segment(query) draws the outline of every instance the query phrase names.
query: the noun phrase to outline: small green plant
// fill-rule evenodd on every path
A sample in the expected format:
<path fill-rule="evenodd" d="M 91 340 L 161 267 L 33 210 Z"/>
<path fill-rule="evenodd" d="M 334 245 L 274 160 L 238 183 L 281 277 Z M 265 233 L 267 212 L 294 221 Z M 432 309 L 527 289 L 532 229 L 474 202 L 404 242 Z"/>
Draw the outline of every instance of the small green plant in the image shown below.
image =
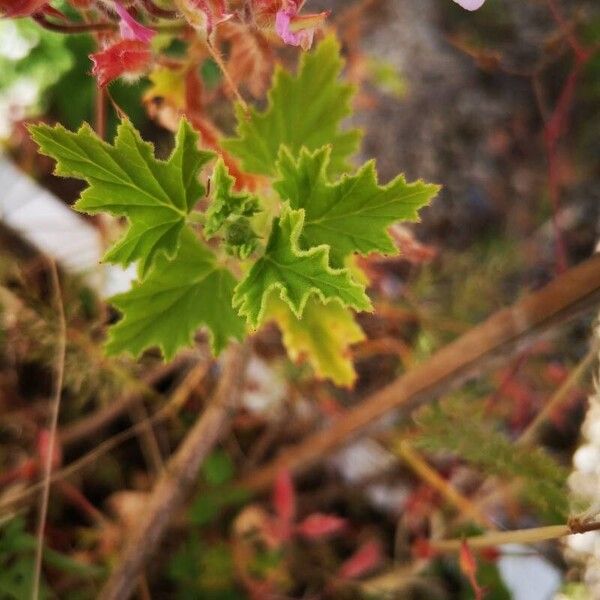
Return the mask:
<path fill-rule="evenodd" d="M 32 589 L 32 574 L 34 570 L 34 558 L 37 541 L 35 537 L 27 532 L 25 521 L 22 517 L 15 517 L 0 525 L 0 597 L 4 600 L 21 600 L 31 597 Z M 103 574 L 103 569 L 78 563 L 65 555 L 47 548 L 44 551 L 44 560 L 47 565 L 57 570 L 89 580 Z M 54 597 L 42 579 L 39 598 Z"/>
<path fill-rule="evenodd" d="M 485 416 L 482 406 L 469 399 L 457 397 L 422 409 L 415 418 L 419 427 L 415 445 L 430 452 L 450 452 L 490 475 L 495 475 L 516 483 L 525 502 L 534 507 L 551 522 L 563 523 L 569 513 L 568 501 L 564 492 L 567 471 L 541 448 L 532 448 L 519 445 L 495 427 L 494 422 Z"/>
<path fill-rule="evenodd" d="M 222 143 L 256 184 L 254 190 L 243 189 L 244 182 L 230 174 L 224 156 L 216 161 L 208 186 L 201 182 L 201 175 L 213 159 L 214 153 L 200 149 L 201 143 L 188 121 L 182 118 L 171 156 L 165 161 L 156 159 L 151 144 L 144 142 L 129 120 L 122 121 L 113 144 L 104 143 L 86 124 L 75 133 L 59 126 L 35 125 L 30 130 L 42 153 L 57 160 L 56 175 L 83 179 L 89 184 L 74 208 L 91 215 L 103 212 L 128 218 L 130 228 L 106 253 L 104 260 L 125 266 L 137 263 L 138 279 L 131 290 L 111 299 L 124 317 L 110 328 L 106 349 L 109 354 L 128 352 L 136 356 L 148 348 L 158 346 L 167 360 L 180 348 L 191 343 L 197 328 L 204 326 L 210 332 L 212 349 L 217 355 L 231 339 L 240 340 L 269 320 L 277 321 L 291 357 L 306 356 L 317 374 L 341 385 L 352 385 L 356 376 L 346 353 L 349 345 L 363 338 L 352 311 L 371 311 L 371 303 L 354 257 L 372 253 L 391 254 L 398 252 L 386 229 L 396 222 L 417 220 L 419 210 L 439 191 L 437 186 L 421 182 L 407 183 L 401 175 L 386 185 L 379 185 L 372 160 L 354 172 L 350 164 L 360 138 L 359 131 L 341 129 L 341 121 L 350 114 L 352 87 L 340 81 L 342 62 L 337 41 L 329 36 L 312 52 L 303 56 L 296 76 L 280 68 L 275 72 L 266 110 L 237 108 L 237 136 Z"/>

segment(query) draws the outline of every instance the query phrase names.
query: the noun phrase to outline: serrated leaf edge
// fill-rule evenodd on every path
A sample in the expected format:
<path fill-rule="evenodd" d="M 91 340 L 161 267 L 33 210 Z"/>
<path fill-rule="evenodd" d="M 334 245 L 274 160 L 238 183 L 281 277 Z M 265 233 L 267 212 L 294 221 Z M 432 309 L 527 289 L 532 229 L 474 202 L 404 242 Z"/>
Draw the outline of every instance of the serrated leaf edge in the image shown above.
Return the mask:
<path fill-rule="evenodd" d="M 333 275 L 346 274 L 351 285 L 362 292 L 364 302 L 360 304 L 352 304 L 344 302 L 341 298 L 336 297 L 342 306 L 362 311 L 369 312 L 373 311 L 372 303 L 366 293 L 363 286 L 356 282 L 347 268 L 336 269 L 330 266 L 329 256 L 330 246 L 322 244 L 303 251 L 297 244 L 304 225 L 305 211 L 301 209 L 291 209 L 285 201 L 279 219 L 286 218 L 294 213 L 298 213 L 299 217 L 296 223 L 292 225 L 292 232 L 290 238 L 290 245 L 293 253 L 298 257 L 310 257 L 317 254 L 321 254 L 321 265 L 327 273 Z M 250 310 L 244 307 L 245 301 L 245 296 L 239 296 L 239 289 L 245 280 L 240 281 L 234 290 L 232 306 L 238 309 L 238 314 L 246 319 L 250 327 L 257 328 L 262 323 L 265 315 L 269 294 L 275 294 L 279 290 L 279 298 L 286 303 L 297 318 L 301 320 L 307 301 L 311 295 L 315 294 L 323 304 L 329 299 L 315 286 L 307 288 L 300 300 L 298 308 L 296 308 L 288 297 L 285 286 L 279 282 L 275 282 L 269 285 L 263 292 L 259 311 L 255 321 L 250 318 Z M 265 252 L 261 259 L 270 260 Z"/>

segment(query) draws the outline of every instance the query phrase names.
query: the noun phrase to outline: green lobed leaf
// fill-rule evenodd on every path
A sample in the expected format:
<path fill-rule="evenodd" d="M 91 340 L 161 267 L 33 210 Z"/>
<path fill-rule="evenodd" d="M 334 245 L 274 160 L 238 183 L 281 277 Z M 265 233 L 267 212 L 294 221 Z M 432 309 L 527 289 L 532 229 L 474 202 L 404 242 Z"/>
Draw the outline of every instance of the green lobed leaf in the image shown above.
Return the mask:
<path fill-rule="evenodd" d="M 314 295 L 324 301 L 336 298 L 344 305 L 360 310 L 371 310 L 371 303 L 362 286 L 354 281 L 346 269 L 334 269 L 329 266 L 329 247 L 324 245 L 315 247 L 305 251 L 298 248 L 298 240 L 301 234 L 304 220 L 304 210 L 291 210 L 288 204 L 284 204 L 281 216 L 275 219 L 265 253 L 252 267 L 244 279 L 236 288 L 233 303 L 251 326 L 256 327 L 263 321 L 269 296 L 273 292 L 278 291 L 281 299 L 286 302 L 298 319 L 302 318 L 305 306 L 309 298 Z"/>
<path fill-rule="evenodd" d="M 279 179 L 273 184 L 283 200 L 288 200 L 292 209 L 305 209 L 305 222 L 299 244 L 304 248 L 325 244 L 331 247 L 330 257 L 332 266 L 342 267 L 347 256 L 353 253 L 365 255 L 375 251 L 384 254 L 394 254 L 398 251 L 386 230 L 393 222 L 418 220 L 418 210 L 427 204 L 439 190 L 439 186 L 418 181 L 409 185 L 401 174 L 385 186 L 378 185 L 374 161 L 369 161 L 353 175 L 345 175 L 333 184 L 328 181 L 327 171 L 332 151 L 327 146 L 313 152 L 302 149 L 297 160 L 284 146 L 280 151 L 278 163 Z"/>
<path fill-rule="evenodd" d="M 74 207 L 79 211 L 92 214 L 104 212 L 129 218 L 130 226 L 126 233 L 106 254 L 104 260 L 124 265 L 138 261 L 140 276 L 145 277 L 158 256 L 164 254 L 170 259 L 176 255 L 187 216 L 206 191 L 198 179 L 199 171 L 214 155 L 197 149 L 198 136 L 186 120 L 182 120 L 176 138 L 175 149 L 167 161 L 156 160 L 152 144 L 144 142 L 129 120 L 124 120 L 118 127 L 114 145 L 104 143 L 86 123 L 76 132 L 70 132 L 60 125 L 53 127 L 44 124 L 32 126 L 30 130 L 42 153 L 57 160 L 56 175 L 81 178 L 90 184 Z"/>
<path fill-rule="evenodd" d="M 106 348 L 109 355 L 127 351 L 136 356 L 149 347 L 158 346 L 167 360 L 172 358 L 179 348 L 193 343 L 194 332 L 203 324 L 210 330 L 212 350 L 217 354 L 225 347 L 230 338 L 241 339 L 245 333 L 244 323 L 231 307 L 235 280 L 227 269 L 219 267 L 212 252 L 199 241 L 188 227 L 183 230 L 180 249 L 175 259 L 170 261 L 164 256 L 160 256 L 154 269 L 144 281 L 135 285 L 130 291 L 113 297 L 111 301 L 123 314 L 123 319 L 109 329 L 109 337 Z"/>
<path fill-rule="evenodd" d="M 224 141 L 224 147 L 241 159 L 244 171 L 271 176 L 275 175 L 275 166 L 281 144 L 286 145 L 295 156 L 303 146 L 313 151 L 329 143 L 332 147 L 331 160 L 329 166 L 330 173 L 341 173 L 348 169 L 347 159 L 356 152 L 360 139 L 360 132 L 356 129 L 345 131 L 340 129 L 341 120 L 350 114 L 350 102 L 353 92 L 353 86 L 339 82 L 339 78 L 343 65 L 338 41 L 331 35 L 321 42 L 314 51 L 302 55 L 298 73 L 294 76 L 280 68 L 276 70 L 268 99 L 268 108 L 262 112 L 251 107 L 248 115 L 241 106 L 237 107 L 238 128 L 236 138 Z"/>
<path fill-rule="evenodd" d="M 249 219 L 259 211 L 259 203 L 256 197 L 247 193 L 233 191 L 235 180 L 230 174 L 222 159 L 219 159 L 216 164 L 211 181 L 211 203 L 205 215 L 204 233 L 209 239 L 220 233 L 226 243 L 226 248 L 229 253 L 240 258 L 246 258 L 253 252 L 257 245 L 258 237 L 252 229 Z"/>

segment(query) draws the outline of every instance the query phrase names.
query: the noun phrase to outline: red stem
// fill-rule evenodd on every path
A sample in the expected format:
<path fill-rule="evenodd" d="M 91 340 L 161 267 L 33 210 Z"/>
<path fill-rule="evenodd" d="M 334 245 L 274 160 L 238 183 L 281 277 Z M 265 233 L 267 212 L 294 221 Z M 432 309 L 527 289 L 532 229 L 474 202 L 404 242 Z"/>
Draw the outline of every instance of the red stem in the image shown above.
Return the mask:
<path fill-rule="evenodd" d="M 169 19 L 173 19 L 177 17 L 177 11 L 166 10 L 158 6 L 151 0 L 141 0 L 141 3 L 144 7 L 146 11 L 151 15 L 158 18 Z"/>
<path fill-rule="evenodd" d="M 105 139 L 106 133 L 106 89 L 98 85 L 96 86 L 95 129 L 96 133 L 100 139 Z"/>
<path fill-rule="evenodd" d="M 556 268 L 559 273 L 564 271 L 567 267 L 567 253 L 558 218 L 560 206 L 560 181 L 558 151 L 558 143 L 568 129 L 568 119 L 575 100 L 575 91 L 584 67 L 595 52 L 596 48 L 590 49 L 585 47 L 570 27 L 563 14 L 557 0 L 547 0 L 547 6 L 553 18 L 562 31 L 575 56 L 575 63 L 564 84 L 555 107 L 544 127 L 544 138 L 546 147 L 548 180 L 548 191 L 553 213 L 552 219 L 555 238 Z"/>
<path fill-rule="evenodd" d="M 547 0 L 547 6 L 554 20 L 564 33 L 567 40 L 578 60 L 584 59 L 588 55 L 588 51 L 584 47 L 576 35 L 574 34 L 564 16 L 556 0 Z"/>
<path fill-rule="evenodd" d="M 61 24 L 51 21 L 44 15 L 40 13 L 37 13 L 31 16 L 40 26 L 48 30 L 60 33 L 69 34 L 76 34 L 97 31 L 113 30 L 116 29 L 116 24 L 109 22 L 85 23 L 71 23 Z"/>
<path fill-rule="evenodd" d="M 567 254 L 558 219 L 558 215 L 560 207 L 560 180 L 558 150 L 558 143 L 568 129 L 569 116 L 575 100 L 575 91 L 583 69 L 592 54 L 586 51 L 582 54 L 576 53 L 575 65 L 569 74 L 564 84 L 555 107 L 544 127 L 544 138 L 546 147 L 549 196 L 553 211 L 553 224 L 556 240 L 556 254 L 557 272 L 563 272 L 567 267 Z"/>

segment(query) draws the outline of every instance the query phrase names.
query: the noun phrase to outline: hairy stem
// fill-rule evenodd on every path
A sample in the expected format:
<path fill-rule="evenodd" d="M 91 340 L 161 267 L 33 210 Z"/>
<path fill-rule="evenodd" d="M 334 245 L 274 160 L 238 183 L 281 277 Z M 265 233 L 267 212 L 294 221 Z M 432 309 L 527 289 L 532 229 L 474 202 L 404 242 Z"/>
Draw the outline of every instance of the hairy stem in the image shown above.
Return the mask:
<path fill-rule="evenodd" d="M 76 34 L 99 31 L 116 30 L 117 27 L 115 23 L 109 22 L 83 23 L 57 23 L 50 20 L 43 14 L 38 13 L 31 16 L 39 25 L 45 29 L 56 32 L 66 34 Z"/>

